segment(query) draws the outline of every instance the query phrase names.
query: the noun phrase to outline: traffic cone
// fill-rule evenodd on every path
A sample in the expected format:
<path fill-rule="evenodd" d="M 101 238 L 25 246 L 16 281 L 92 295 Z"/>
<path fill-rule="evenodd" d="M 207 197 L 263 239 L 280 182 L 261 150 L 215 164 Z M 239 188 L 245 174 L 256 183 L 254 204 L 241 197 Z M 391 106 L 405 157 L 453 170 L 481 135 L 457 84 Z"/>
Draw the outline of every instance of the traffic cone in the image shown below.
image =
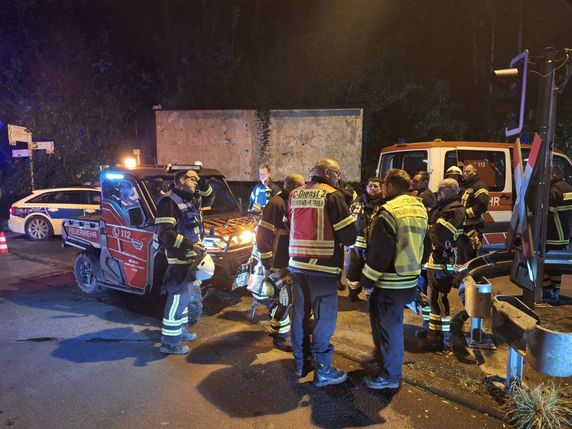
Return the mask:
<path fill-rule="evenodd" d="M 7 254 L 8 252 L 8 248 L 6 238 L 4 232 L 0 231 L 0 254 Z"/>

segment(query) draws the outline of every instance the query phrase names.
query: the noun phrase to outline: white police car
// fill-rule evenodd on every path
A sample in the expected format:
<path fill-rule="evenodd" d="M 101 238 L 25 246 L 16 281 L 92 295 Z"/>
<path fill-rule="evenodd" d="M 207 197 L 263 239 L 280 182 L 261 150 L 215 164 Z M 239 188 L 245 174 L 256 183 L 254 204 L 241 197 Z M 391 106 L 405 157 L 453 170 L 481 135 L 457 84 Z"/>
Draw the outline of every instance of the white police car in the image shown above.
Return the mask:
<path fill-rule="evenodd" d="M 61 219 L 89 215 L 97 215 L 101 213 L 100 200 L 100 189 L 91 187 L 70 187 L 68 188 L 59 188 L 36 190 L 30 195 L 16 202 L 11 206 L 8 224 L 10 230 L 16 233 L 26 234 L 32 240 L 45 240 L 54 235 L 61 235 Z"/>

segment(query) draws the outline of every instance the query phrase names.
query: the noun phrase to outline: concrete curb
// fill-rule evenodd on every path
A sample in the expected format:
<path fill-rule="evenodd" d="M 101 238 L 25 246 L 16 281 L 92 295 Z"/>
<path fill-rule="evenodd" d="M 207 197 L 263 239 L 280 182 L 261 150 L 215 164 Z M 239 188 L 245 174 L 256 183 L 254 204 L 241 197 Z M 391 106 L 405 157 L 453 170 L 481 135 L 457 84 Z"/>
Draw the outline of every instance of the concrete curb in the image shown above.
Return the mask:
<path fill-rule="evenodd" d="M 505 422 L 505 416 L 503 412 L 498 409 L 498 404 L 488 395 L 482 395 L 472 394 L 464 389 L 460 388 L 450 381 L 440 377 L 435 377 L 425 372 L 405 366 L 403 370 L 403 381 L 415 387 L 422 389 L 440 397 L 486 415 L 493 417 L 501 421 Z M 367 368 L 366 362 L 371 356 L 364 354 L 360 355 L 356 355 L 355 350 L 347 351 L 342 347 L 336 346 L 335 353 L 345 358 L 361 365 L 362 367 Z"/>

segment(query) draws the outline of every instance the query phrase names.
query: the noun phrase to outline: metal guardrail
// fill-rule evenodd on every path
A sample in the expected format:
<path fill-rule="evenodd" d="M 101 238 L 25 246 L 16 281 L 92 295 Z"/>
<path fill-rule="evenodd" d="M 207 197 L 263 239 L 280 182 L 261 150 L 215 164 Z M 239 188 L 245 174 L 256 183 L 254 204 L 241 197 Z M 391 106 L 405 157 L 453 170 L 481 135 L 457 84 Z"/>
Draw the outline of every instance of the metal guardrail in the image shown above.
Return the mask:
<path fill-rule="evenodd" d="M 501 295 L 492 298 L 493 333 L 506 341 L 509 345 L 506 382 L 508 388 L 514 378 L 522 379 L 524 361 L 543 374 L 556 377 L 572 377 L 572 333 L 559 332 L 543 327 L 537 314 L 516 297 Z M 467 287 L 467 311 L 469 316 L 480 319 L 487 317 L 487 298 L 486 294 L 488 290 L 481 288 L 488 283 L 487 277 L 492 278 L 509 274 L 514 258 L 514 253 L 505 251 L 491 253 L 471 260 L 461 268 L 460 273 Z M 572 252 L 550 251 L 545 254 L 545 271 L 572 275 Z"/>

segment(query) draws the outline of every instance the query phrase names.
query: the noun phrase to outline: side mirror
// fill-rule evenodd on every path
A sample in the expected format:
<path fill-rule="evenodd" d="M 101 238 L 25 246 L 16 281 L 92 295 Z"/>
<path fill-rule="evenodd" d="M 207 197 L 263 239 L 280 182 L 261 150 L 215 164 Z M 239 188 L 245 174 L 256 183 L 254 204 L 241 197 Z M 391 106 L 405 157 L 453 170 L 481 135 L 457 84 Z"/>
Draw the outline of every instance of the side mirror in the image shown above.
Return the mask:
<path fill-rule="evenodd" d="M 140 207 L 133 207 L 128 210 L 128 215 L 130 224 L 133 226 L 139 226 L 143 224 L 144 222 L 143 215 L 142 211 Z"/>

